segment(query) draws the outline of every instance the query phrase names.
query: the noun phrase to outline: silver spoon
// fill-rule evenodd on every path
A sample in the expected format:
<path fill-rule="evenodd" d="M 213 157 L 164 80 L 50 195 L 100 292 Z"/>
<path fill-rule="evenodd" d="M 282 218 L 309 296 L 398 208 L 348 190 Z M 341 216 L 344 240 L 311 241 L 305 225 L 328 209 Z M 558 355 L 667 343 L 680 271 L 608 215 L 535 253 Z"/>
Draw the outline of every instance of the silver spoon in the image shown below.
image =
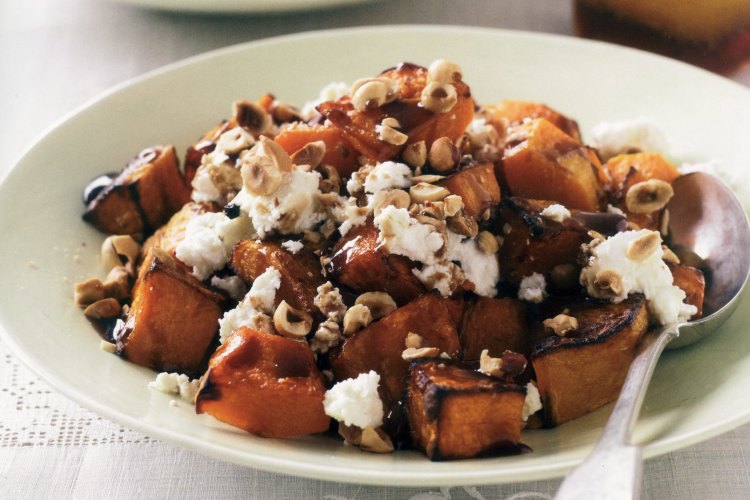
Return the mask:
<path fill-rule="evenodd" d="M 628 372 L 623 388 L 602 434 L 594 449 L 583 463 L 568 473 L 555 496 L 555 500 L 606 499 L 636 499 L 640 496 L 642 477 L 642 448 L 630 443 L 631 433 L 639 413 L 650 379 L 661 353 L 667 344 L 673 341 L 670 347 L 681 347 L 698 341 L 717 329 L 734 311 L 747 281 L 750 268 L 750 229 L 745 211 L 733 193 L 715 177 L 702 173 L 692 173 L 680 177 L 673 183 L 674 195 L 668 204 L 670 245 L 683 261 L 693 265 L 699 263 L 706 275 L 706 290 L 704 302 L 704 318 L 686 323 L 666 325 L 646 337 Z"/>

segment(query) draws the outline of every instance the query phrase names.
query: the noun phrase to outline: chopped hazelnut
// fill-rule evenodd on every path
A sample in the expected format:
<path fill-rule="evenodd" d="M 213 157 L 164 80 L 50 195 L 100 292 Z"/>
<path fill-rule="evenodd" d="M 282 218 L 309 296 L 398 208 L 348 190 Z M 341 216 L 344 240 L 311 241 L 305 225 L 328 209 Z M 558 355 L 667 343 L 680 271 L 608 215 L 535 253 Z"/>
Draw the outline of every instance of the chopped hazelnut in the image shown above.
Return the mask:
<path fill-rule="evenodd" d="M 408 208 L 410 204 L 411 199 L 409 195 L 406 191 L 398 189 L 391 190 L 383 190 L 378 192 L 375 196 L 373 203 L 373 213 L 376 218 L 383 209 L 389 206 L 393 206 L 397 208 Z"/>
<path fill-rule="evenodd" d="M 271 116 L 261 107 L 257 103 L 249 101 L 237 101 L 233 103 L 233 113 L 236 120 L 239 125 L 247 130 L 256 137 L 263 133 L 268 132 L 273 126 Z"/>
<path fill-rule="evenodd" d="M 398 98 L 399 87 L 397 82 L 387 78 L 379 77 L 381 78 L 374 78 L 358 80 L 353 86 L 351 93 L 351 103 L 357 111 L 364 111 L 370 109 L 379 107 Z"/>
<path fill-rule="evenodd" d="M 626 251 L 626 255 L 628 259 L 638 262 L 642 262 L 653 254 L 661 245 L 661 237 L 659 233 L 655 231 L 650 231 L 650 232 L 629 243 Z"/>
<path fill-rule="evenodd" d="M 425 163 L 427 159 L 427 151 L 425 141 L 421 141 L 414 143 L 407 146 L 402 153 L 402 158 L 405 163 L 411 167 L 415 168 L 418 167 L 422 167 Z"/>
<path fill-rule="evenodd" d="M 456 215 L 464 207 L 462 198 L 458 195 L 449 195 L 443 200 L 444 204 L 444 209 L 446 217 L 451 217 Z"/>
<path fill-rule="evenodd" d="M 597 289 L 607 294 L 618 296 L 623 292 L 623 288 L 622 279 L 619 273 L 611 269 L 602 269 L 595 274 L 594 284 Z"/>
<path fill-rule="evenodd" d="M 305 337 L 310 331 L 312 327 L 312 317 L 305 311 L 291 307 L 286 301 L 282 301 L 274 312 L 273 319 L 274 326 L 279 334 L 283 336 L 297 339 Z"/>
<path fill-rule="evenodd" d="M 461 67 L 457 63 L 442 59 L 437 59 L 428 67 L 428 80 L 431 81 L 448 84 L 462 79 L 463 72 Z"/>
<path fill-rule="evenodd" d="M 458 161 L 458 151 L 452 141 L 447 137 L 441 137 L 433 142 L 429 150 L 428 156 L 428 160 L 432 168 L 440 172 L 445 172 L 449 171 L 455 167 Z"/>
<path fill-rule="evenodd" d="M 388 293 L 382 292 L 366 292 L 357 297 L 355 304 L 358 305 L 365 305 L 370 312 L 372 320 L 377 320 L 390 314 L 397 309 L 397 305 L 393 298 Z"/>
<path fill-rule="evenodd" d="M 568 333 L 577 329 L 578 327 L 578 322 L 576 318 L 565 314 L 559 314 L 552 318 L 544 320 L 543 324 L 545 328 L 549 329 L 559 336 L 564 336 Z"/>
<path fill-rule="evenodd" d="M 362 304 L 357 304 L 350 308 L 349 308 L 344 316 L 343 323 L 343 332 L 345 336 L 349 336 L 366 327 L 372 322 L 372 316 L 368 307 Z"/>
<path fill-rule="evenodd" d="M 326 151 L 325 141 L 314 141 L 309 143 L 308 143 L 291 155 L 291 160 L 294 165 L 308 165 L 315 170 L 322 162 Z"/>
<path fill-rule="evenodd" d="M 500 248 L 498 243 L 494 235 L 488 231 L 481 231 L 477 236 L 477 244 L 479 248 L 483 253 L 492 255 L 497 253 Z"/>
<path fill-rule="evenodd" d="M 438 357 L 440 353 L 439 348 L 435 347 L 419 347 L 421 348 L 407 347 L 402 353 L 402 359 L 409 361 L 422 358 L 429 358 Z"/>
<path fill-rule="evenodd" d="M 423 337 L 418 334 L 413 332 L 409 332 L 405 340 L 405 348 L 421 348 L 423 344 Z"/>
<path fill-rule="evenodd" d="M 445 113 L 450 111 L 456 104 L 458 99 L 456 90 L 454 86 L 450 84 L 433 81 L 425 85 L 420 97 L 420 102 L 425 109 L 437 113 Z"/>
<path fill-rule="evenodd" d="M 446 188 L 432 184 L 430 184 L 423 182 L 417 184 L 410 187 L 409 192 L 412 200 L 416 203 L 423 203 L 429 201 L 440 201 L 446 197 L 451 193 Z"/>
<path fill-rule="evenodd" d="M 675 192 L 670 184 L 660 179 L 649 179 L 649 180 L 637 183 L 630 187 L 627 192 L 625 198 L 625 203 L 628 210 L 633 213 L 640 214 L 650 213 L 664 208 Z"/>
<path fill-rule="evenodd" d="M 273 194 L 281 185 L 284 173 L 292 170 L 292 162 L 288 155 L 278 144 L 271 140 L 263 137 L 253 148 L 241 156 L 240 168 L 244 187 L 252 193 L 265 196 Z"/>
<path fill-rule="evenodd" d="M 104 240 L 101 249 L 101 255 L 102 261 L 106 268 L 109 269 L 119 266 L 125 266 L 132 275 L 135 269 L 135 263 L 140 253 L 141 247 L 133 237 L 129 235 L 111 235 Z"/>
<path fill-rule="evenodd" d="M 662 245 L 662 249 L 663 253 L 662 258 L 664 261 L 672 264 L 679 265 L 681 261 L 677 255 L 668 247 L 666 245 Z"/>
<path fill-rule="evenodd" d="M 255 139 L 248 131 L 241 127 L 237 126 L 221 134 L 216 144 L 216 149 L 229 155 L 238 153 L 242 150 L 249 148 L 255 143 Z"/>
<path fill-rule="evenodd" d="M 446 220 L 448 228 L 453 231 L 464 236 L 473 237 L 477 235 L 478 231 L 478 227 L 476 221 L 470 217 L 465 216 L 462 212 L 452 217 L 448 217 Z"/>
<path fill-rule="evenodd" d="M 393 145 L 400 146 L 406 143 L 409 137 L 405 134 L 388 125 L 381 124 L 379 131 L 379 139 L 383 141 Z"/>
<path fill-rule="evenodd" d="M 83 311 L 85 316 L 94 319 L 98 319 L 111 318 L 119 316 L 121 312 L 121 307 L 118 300 L 111 298 L 105 298 L 88 305 Z"/>

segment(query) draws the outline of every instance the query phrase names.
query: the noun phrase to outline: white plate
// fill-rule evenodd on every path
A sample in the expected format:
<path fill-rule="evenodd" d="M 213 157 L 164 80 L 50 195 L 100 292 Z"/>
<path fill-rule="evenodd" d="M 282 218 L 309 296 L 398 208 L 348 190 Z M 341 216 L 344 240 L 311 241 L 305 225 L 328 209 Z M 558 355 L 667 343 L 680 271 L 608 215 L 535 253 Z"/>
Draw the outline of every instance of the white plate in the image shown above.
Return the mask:
<path fill-rule="evenodd" d="M 493 30 L 423 27 L 386 27 L 303 34 L 228 48 L 176 64 L 114 89 L 61 122 L 28 151 L 0 187 L 0 227 L 3 235 L 0 264 L 3 288 L 0 310 L 4 338 L 19 358 L 63 394 L 98 413 L 131 428 L 219 458 L 262 469 L 338 481 L 394 485 L 455 485 L 521 481 L 559 475 L 585 457 L 601 429 L 608 410 L 597 412 L 553 430 L 526 432 L 522 439 L 536 451 L 520 456 L 432 464 L 416 451 L 382 456 L 364 454 L 333 439 L 268 440 L 254 437 L 196 416 L 188 405 L 170 406 L 169 397 L 146 388 L 154 373 L 99 350 L 99 338 L 72 301 L 73 282 L 103 273 L 96 256 L 102 236 L 81 221 L 81 188 L 96 174 L 117 169 L 144 146 L 170 142 L 181 150 L 229 113 L 232 100 L 258 97 L 264 90 L 297 104 L 313 98 L 324 84 L 373 74 L 402 60 L 425 64 L 442 57 L 460 62 L 479 103 L 515 97 L 543 101 L 578 119 L 585 133 L 598 121 L 650 115 L 687 148 L 684 154 L 697 160 L 720 157 L 738 169 L 747 169 L 750 152 L 750 92 L 738 85 L 686 65 L 631 50 L 569 38 Z M 750 304 L 746 298 L 722 331 L 698 345 L 666 354 L 659 364 L 636 431 L 637 441 L 645 443 L 647 457 L 682 448 L 750 421 L 750 340 L 744 329 L 750 322 Z"/>
<path fill-rule="evenodd" d="M 178 11 L 215 14 L 244 13 L 276 13 L 322 9 L 351 4 L 361 4 L 373 1 L 374 0 L 109 0 L 116 2 L 141 7 L 172 11 Z"/>

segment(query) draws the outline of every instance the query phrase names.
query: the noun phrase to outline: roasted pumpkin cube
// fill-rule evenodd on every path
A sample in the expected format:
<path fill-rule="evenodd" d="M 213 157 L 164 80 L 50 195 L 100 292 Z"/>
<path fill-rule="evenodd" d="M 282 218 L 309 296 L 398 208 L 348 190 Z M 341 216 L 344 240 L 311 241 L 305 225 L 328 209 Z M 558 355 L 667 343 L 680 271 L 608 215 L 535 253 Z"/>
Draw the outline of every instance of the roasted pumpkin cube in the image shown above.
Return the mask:
<path fill-rule="evenodd" d="M 392 79 L 400 86 L 399 98 L 395 101 L 376 108 L 359 111 L 353 107 L 350 97 L 346 96 L 336 101 L 324 102 L 318 106 L 318 110 L 335 128 L 339 129 L 347 141 L 362 155 L 374 161 L 383 161 L 396 157 L 403 148 L 381 140 L 375 128 L 384 118 L 391 117 L 398 120 L 402 132 L 408 135 L 408 143 L 425 142 L 428 148 L 437 138 L 448 137 L 454 141 L 460 137 L 473 118 L 474 103 L 468 86 L 460 80 L 453 83 L 457 94 L 457 102 L 449 112 L 437 113 L 426 110 L 420 103 L 420 94 L 427 84 L 427 69 L 413 64 L 405 63 L 385 71 L 380 76 Z"/>
<path fill-rule="evenodd" d="M 515 286 L 525 277 L 533 273 L 548 274 L 557 266 L 573 266 L 575 275 L 580 269 L 578 258 L 581 244 L 590 241 L 587 228 L 572 217 L 560 222 L 542 216 L 541 212 L 553 202 L 512 197 L 502 200 L 500 212 L 500 221 L 503 227 L 499 232 L 504 239 L 500 251 L 501 271 L 504 279 Z"/>
<path fill-rule="evenodd" d="M 354 149 L 344 136 L 340 130 L 329 125 L 314 125 L 296 124 L 282 129 L 274 139 L 290 156 L 311 142 L 320 141 L 324 142 L 326 146 L 326 151 L 322 161 L 325 165 L 332 165 L 343 179 L 348 177 L 360 167 L 357 159 L 357 155 Z"/>
<path fill-rule="evenodd" d="M 634 295 L 618 304 L 591 301 L 568 307 L 568 315 L 577 319 L 578 329 L 563 336 L 551 335 L 536 345 L 531 355 L 531 360 L 537 379 L 537 383 L 543 403 L 545 420 L 548 425 L 557 425 L 572 420 L 615 400 L 618 396 L 641 339 L 647 330 L 649 322 L 645 298 L 641 295 Z"/>
<path fill-rule="evenodd" d="M 152 248 L 146 256 L 132 292 L 133 300 L 124 325 L 116 335 L 118 353 L 129 361 L 160 371 L 173 371 L 199 375 L 218 331 L 218 321 L 222 314 L 223 297 L 209 290 L 177 263 L 173 257 L 158 248 Z"/>
<path fill-rule="evenodd" d="M 544 104 L 535 102 L 518 100 L 504 100 L 497 104 L 484 106 L 484 110 L 487 115 L 494 119 L 503 119 L 509 124 L 518 124 L 525 120 L 531 119 L 544 118 L 560 129 L 562 131 L 577 141 L 581 143 L 581 136 L 577 123 L 573 120 Z"/>
<path fill-rule="evenodd" d="M 323 402 L 325 388 L 321 375 L 316 366 L 314 355 L 306 343 L 242 327 L 233 333 L 211 358 L 196 398 L 196 412 L 209 414 L 221 421 L 259 436 L 275 438 L 298 436 L 327 431 L 330 421 L 324 410 Z"/>
<path fill-rule="evenodd" d="M 648 213 L 634 213 L 629 210 L 625 202 L 627 193 L 634 184 L 654 179 L 661 180 L 671 184 L 680 174 L 676 167 L 659 154 L 646 152 L 646 153 L 623 154 L 614 157 L 607 161 L 604 167 L 608 172 L 611 179 L 608 189 L 612 204 L 625 212 L 629 221 L 636 223 L 640 227 L 655 230 L 660 228 L 662 209 Z"/>
<path fill-rule="evenodd" d="M 385 399 L 386 405 L 392 405 L 400 400 L 404 390 L 409 363 L 401 357 L 406 347 L 406 337 L 411 332 L 422 335 L 424 347 L 435 347 L 453 357 L 459 356 L 460 346 L 457 331 L 457 327 L 461 313 L 461 305 L 455 301 L 443 298 L 435 294 L 428 294 L 417 299 L 361 330 L 345 340 L 339 352 L 332 357 L 331 363 L 337 379 L 353 378 L 374 369 L 381 377 L 381 394 Z"/>
<path fill-rule="evenodd" d="M 600 211 L 604 208 L 605 198 L 603 183 L 606 178 L 600 162 L 594 151 L 580 145 L 578 141 L 563 132 L 544 118 L 537 118 L 511 127 L 508 131 L 507 143 L 498 177 L 503 180 L 512 195 L 528 198 L 551 200 L 558 202 L 570 209 L 578 209 L 588 211 Z"/>
<path fill-rule="evenodd" d="M 697 268 L 681 264 L 676 264 L 668 263 L 668 267 L 672 273 L 674 285 L 683 290 L 686 294 L 685 302 L 694 306 L 698 309 L 697 313 L 690 319 L 697 319 L 702 317 L 705 288 L 705 278 L 703 272 Z"/>
<path fill-rule="evenodd" d="M 275 297 L 275 306 L 283 300 L 294 308 L 301 309 L 311 314 L 316 311 L 314 300 L 317 293 L 317 289 L 324 281 L 322 274 L 319 260 L 315 254 L 304 248 L 294 254 L 282 247 L 279 243 L 268 241 L 244 240 L 236 244 L 232 252 L 230 264 L 235 273 L 247 283 L 251 283 L 269 267 L 275 267 L 281 274 L 281 283 Z"/>
<path fill-rule="evenodd" d="M 327 275 L 334 281 L 357 293 L 372 291 L 381 291 L 389 293 L 398 304 L 402 305 L 412 300 L 425 292 L 425 288 L 413 273 L 414 265 L 407 257 L 388 253 L 378 242 L 379 232 L 370 219 L 366 224 L 354 227 L 334 245 L 330 255 L 330 262 L 326 267 Z"/>
<path fill-rule="evenodd" d="M 490 353 L 501 353 L 508 350 L 526 355 L 530 353 L 531 345 L 526 316 L 526 305 L 521 301 L 510 298 L 495 299 L 480 297 L 467 305 L 463 316 L 460 331 L 460 339 L 463 350 L 463 361 L 479 361 L 482 350 L 488 349 Z"/>
<path fill-rule="evenodd" d="M 500 186 L 497 181 L 492 162 L 471 166 L 452 175 L 438 184 L 446 188 L 453 194 L 461 196 L 463 201 L 465 214 L 478 219 L 486 210 L 496 207 L 501 198 Z"/>
<path fill-rule="evenodd" d="M 495 454 L 520 452 L 523 448 L 520 442 L 522 415 L 526 389 L 514 384 L 509 384 L 462 366 L 453 361 L 436 359 L 415 360 L 411 365 L 407 393 L 407 410 L 413 444 L 422 449 L 431 460 L 462 459 Z"/>
<path fill-rule="evenodd" d="M 128 164 L 109 186 L 105 187 L 87 206 L 82 218 L 105 233 L 116 234 L 145 235 L 161 226 L 190 199 L 190 187 L 180 171 L 174 148 L 170 146 L 157 146 L 144 150 Z"/>

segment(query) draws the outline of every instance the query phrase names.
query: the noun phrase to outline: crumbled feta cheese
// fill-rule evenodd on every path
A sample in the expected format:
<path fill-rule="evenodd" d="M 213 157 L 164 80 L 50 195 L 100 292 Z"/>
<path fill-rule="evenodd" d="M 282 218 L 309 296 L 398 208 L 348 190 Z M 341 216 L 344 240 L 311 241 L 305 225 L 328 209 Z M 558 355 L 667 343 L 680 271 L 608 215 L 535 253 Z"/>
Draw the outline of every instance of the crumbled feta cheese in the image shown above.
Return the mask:
<path fill-rule="evenodd" d="M 255 308 L 265 313 L 272 313 L 274 309 L 274 304 L 276 292 L 279 288 L 281 283 L 281 274 L 275 267 L 269 267 L 253 281 L 252 286 L 246 296 L 250 304 Z"/>
<path fill-rule="evenodd" d="M 175 254 L 178 259 L 193 268 L 193 273 L 199 280 L 205 280 L 214 272 L 224 267 L 228 260 L 232 247 L 239 241 L 252 235 L 252 228 L 244 218 L 229 219 L 223 212 L 201 214 L 191 219 L 186 226 L 184 239 L 176 247 Z"/>
<path fill-rule="evenodd" d="M 231 298 L 235 300 L 240 300 L 245 296 L 247 289 L 243 280 L 237 276 L 231 276 L 223 278 L 219 278 L 218 276 L 213 276 L 210 283 L 214 287 L 226 291 Z"/>
<path fill-rule="evenodd" d="M 476 238 L 466 238 L 452 231 L 448 231 L 446 255 L 446 260 L 458 262 L 465 275 L 475 286 L 475 293 L 482 296 L 493 297 L 497 294 L 496 286 L 499 279 L 500 269 L 497 254 L 489 254 L 484 252 L 479 248 Z"/>
<path fill-rule="evenodd" d="M 356 198 L 350 197 L 345 203 L 343 211 L 343 221 L 339 227 L 339 231 L 342 236 L 345 236 L 353 227 L 365 224 L 367 217 L 371 211 L 369 207 L 361 207 L 357 206 Z"/>
<path fill-rule="evenodd" d="M 364 183 L 365 192 L 371 194 L 375 194 L 383 190 L 398 188 L 406 188 L 411 186 L 412 171 L 408 165 L 390 161 L 377 164 L 366 177 Z"/>
<path fill-rule="evenodd" d="M 219 321 L 220 342 L 224 343 L 231 333 L 243 326 L 249 326 L 257 330 L 269 332 L 273 329 L 268 322 L 269 316 L 273 314 L 276 291 L 280 286 L 280 272 L 273 267 L 269 267 L 255 279 L 250 290 L 235 308 L 226 312 Z"/>
<path fill-rule="evenodd" d="M 654 152 L 670 155 L 670 145 L 663 131 L 652 119 L 641 117 L 636 119 L 611 122 L 601 122 L 591 130 L 591 145 L 596 148 L 605 160 L 617 155 L 634 151 Z"/>
<path fill-rule="evenodd" d="M 461 282 L 455 279 L 456 275 L 457 266 L 451 262 L 439 262 L 437 263 L 424 265 L 421 269 L 413 269 L 412 272 L 427 288 L 436 290 L 444 297 L 451 296 L 455 288 Z"/>
<path fill-rule="evenodd" d="M 564 206 L 560 204 L 551 204 L 541 211 L 540 215 L 551 220 L 562 223 L 571 216 L 570 211 Z"/>
<path fill-rule="evenodd" d="M 546 290 L 546 281 L 544 275 L 537 273 L 532 273 L 531 275 L 523 278 L 520 284 L 518 294 L 518 298 L 521 300 L 534 303 L 541 303 L 547 295 Z"/>
<path fill-rule="evenodd" d="M 301 241 L 289 240 L 282 242 L 282 247 L 284 248 L 293 254 L 297 253 L 305 247 Z"/>
<path fill-rule="evenodd" d="M 378 242 L 383 244 L 389 253 L 406 256 L 411 260 L 428 264 L 435 262 L 435 254 L 445 245 L 442 235 L 434 230 L 434 227 L 427 224 L 422 224 L 410 216 L 406 209 L 386 206 L 374 220 L 375 225 L 379 228 Z"/>
<path fill-rule="evenodd" d="M 479 148 L 488 144 L 492 144 L 497 140 L 498 136 L 497 130 L 483 118 L 476 118 L 471 121 L 466 130 L 466 134 L 468 135 L 472 148 Z"/>
<path fill-rule="evenodd" d="M 302 108 L 300 114 L 305 121 L 308 121 L 321 115 L 316 109 L 316 107 L 323 102 L 336 100 L 348 94 L 352 86 L 344 82 L 331 82 L 322 88 L 317 99 L 305 103 Z"/>
<path fill-rule="evenodd" d="M 200 166 L 197 170 L 191 184 L 193 188 L 191 195 L 193 201 L 201 203 L 215 202 L 221 204 L 227 204 L 242 187 L 242 181 L 240 173 L 229 160 L 228 156 L 219 150 L 203 155 Z"/>
<path fill-rule="evenodd" d="M 586 266 L 581 272 L 581 282 L 587 289 L 589 295 L 600 298 L 607 298 L 616 303 L 623 301 L 630 293 L 643 293 L 648 301 L 649 309 L 658 321 L 663 325 L 687 319 L 698 311 L 694 306 L 683 303 L 686 296 L 685 292 L 673 284 L 673 277 L 668 267 L 662 259 L 663 253 L 661 245 L 656 245 L 650 254 L 637 260 L 629 258 L 628 254 L 631 243 L 652 233 L 658 235 L 658 231 L 640 230 L 617 233 L 589 250 L 591 255 Z M 618 274 L 621 280 L 619 293 L 603 296 L 595 285 L 596 275 L 601 270 L 609 270 Z"/>
<path fill-rule="evenodd" d="M 527 391 L 522 410 L 522 421 L 527 422 L 529 417 L 538 411 L 543 407 L 539 391 L 536 385 L 533 381 L 529 381 L 526 385 L 526 391 Z"/>
<path fill-rule="evenodd" d="M 251 219 L 255 230 L 261 238 L 274 231 L 283 234 L 293 234 L 302 233 L 309 230 L 324 219 L 326 214 L 325 207 L 320 203 L 318 198 L 321 193 L 319 189 L 319 184 L 321 177 L 317 171 L 308 172 L 296 167 L 292 171 L 284 174 L 281 185 L 272 195 L 260 195 L 249 192 L 245 188 L 234 198 L 233 203 L 239 204 L 241 211 Z"/>
<path fill-rule="evenodd" d="M 162 372 L 157 375 L 155 379 L 148 384 L 148 388 L 172 395 L 177 395 L 184 400 L 193 404 L 200 384 L 200 379 L 191 380 L 187 375 L 183 374 Z"/>
<path fill-rule="evenodd" d="M 324 408 L 327 415 L 349 426 L 356 426 L 363 429 L 368 427 L 376 428 L 382 425 L 384 413 L 383 405 L 378 393 L 378 387 L 380 379 L 379 374 L 372 370 L 368 373 L 360 374 L 357 378 L 340 381 L 324 394 Z"/>

